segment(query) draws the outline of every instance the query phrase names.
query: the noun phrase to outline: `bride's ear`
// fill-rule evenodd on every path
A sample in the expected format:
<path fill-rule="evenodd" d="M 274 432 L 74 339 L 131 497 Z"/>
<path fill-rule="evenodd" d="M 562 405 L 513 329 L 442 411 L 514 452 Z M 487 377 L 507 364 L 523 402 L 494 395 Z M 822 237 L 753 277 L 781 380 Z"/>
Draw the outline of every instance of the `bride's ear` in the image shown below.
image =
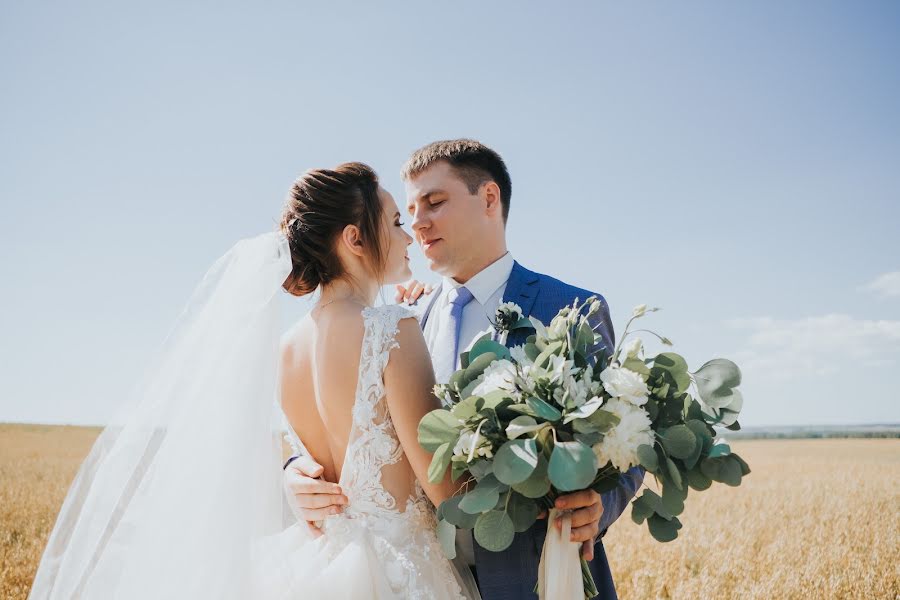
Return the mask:
<path fill-rule="evenodd" d="M 366 250 L 359 227 L 355 225 L 351 224 L 345 226 L 340 237 L 340 244 L 348 251 L 357 256 L 363 258 L 366 254 Z"/>

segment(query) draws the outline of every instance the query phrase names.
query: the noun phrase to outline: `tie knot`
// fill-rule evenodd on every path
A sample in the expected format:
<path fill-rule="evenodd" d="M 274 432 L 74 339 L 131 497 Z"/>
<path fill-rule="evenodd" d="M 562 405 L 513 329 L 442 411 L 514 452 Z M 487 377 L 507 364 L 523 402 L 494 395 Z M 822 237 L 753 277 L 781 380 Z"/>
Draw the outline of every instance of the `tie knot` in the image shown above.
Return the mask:
<path fill-rule="evenodd" d="M 473 298 L 473 294 L 464 286 L 461 286 L 451 289 L 448 296 L 451 304 L 455 306 L 462 307 L 468 304 Z"/>

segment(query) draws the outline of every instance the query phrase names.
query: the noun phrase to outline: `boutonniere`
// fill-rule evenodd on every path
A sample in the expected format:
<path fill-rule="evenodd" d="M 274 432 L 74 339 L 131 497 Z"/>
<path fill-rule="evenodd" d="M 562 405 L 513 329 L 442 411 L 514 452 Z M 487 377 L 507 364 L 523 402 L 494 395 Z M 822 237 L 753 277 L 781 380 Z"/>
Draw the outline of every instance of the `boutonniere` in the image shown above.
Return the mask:
<path fill-rule="evenodd" d="M 491 322 L 495 332 L 497 341 L 505 346 L 507 340 L 508 334 L 512 331 L 519 329 L 534 329 L 532 322 L 527 318 L 523 316 L 522 308 L 514 302 L 507 302 L 499 305 Z"/>

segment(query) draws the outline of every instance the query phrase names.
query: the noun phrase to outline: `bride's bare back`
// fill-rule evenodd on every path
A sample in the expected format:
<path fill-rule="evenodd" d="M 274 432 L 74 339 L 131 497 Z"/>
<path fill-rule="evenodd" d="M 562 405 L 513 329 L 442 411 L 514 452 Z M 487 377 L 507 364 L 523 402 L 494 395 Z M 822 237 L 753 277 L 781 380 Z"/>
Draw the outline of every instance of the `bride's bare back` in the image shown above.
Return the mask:
<path fill-rule="evenodd" d="M 312 456 L 324 468 L 323 477 L 332 482 L 342 481 L 348 445 L 361 434 L 359 426 L 354 430 L 353 411 L 359 394 L 365 393 L 359 386 L 360 361 L 375 361 L 376 357 L 364 356 L 366 327 L 363 314 L 364 307 L 352 301 L 338 301 L 316 310 L 298 323 L 283 339 L 282 350 L 281 403 L 289 423 Z M 427 483 L 427 469 L 432 457 L 417 444 L 417 424 L 426 413 L 440 406 L 432 392 L 434 376 L 422 333 L 414 319 L 402 317 L 396 325 L 395 342 L 388 347 L 389 359 L 383 369 L 384 401 L 379 398 L 372 405 L 371 421 L 374 428 L 391 428 L 389 437 L 400 444 L 393 454 L 377 464 L 354 465 L 359 469 L 380 469 L 380 484 L 394 500 L 391 507 L 403 512 L 407 499 L 414 497 L 416 477 L 432 501 L 438 503 L 453 493 L 453 485 L 448 479 L 436 485 Z"/>

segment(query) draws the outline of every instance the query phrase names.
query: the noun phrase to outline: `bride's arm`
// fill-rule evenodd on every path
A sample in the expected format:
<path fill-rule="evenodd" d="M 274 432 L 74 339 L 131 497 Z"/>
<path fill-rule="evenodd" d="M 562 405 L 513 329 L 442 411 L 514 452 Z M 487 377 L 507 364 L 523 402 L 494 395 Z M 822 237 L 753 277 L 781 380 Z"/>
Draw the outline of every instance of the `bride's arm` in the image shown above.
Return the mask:
<path fill-rule="evenodd" d="M 392 350 L 388 364 L 384 371 L 385 394 L 393 423 L 401 444 L 421 485 L 431 501 L 436 505 L 453 495 L 457 487 L 450 479 L 449 473 L 437 484 L 429 483 L 427 472 L 433 455 L 419 445 L 417 431 L 420 420 L 430 411 L 441 407 L 439 400 L 432 394 L 435 381 L 431 360 L 420 327 L 413 318 L 400 320 L 396 339 L 399 345 Z"/>

